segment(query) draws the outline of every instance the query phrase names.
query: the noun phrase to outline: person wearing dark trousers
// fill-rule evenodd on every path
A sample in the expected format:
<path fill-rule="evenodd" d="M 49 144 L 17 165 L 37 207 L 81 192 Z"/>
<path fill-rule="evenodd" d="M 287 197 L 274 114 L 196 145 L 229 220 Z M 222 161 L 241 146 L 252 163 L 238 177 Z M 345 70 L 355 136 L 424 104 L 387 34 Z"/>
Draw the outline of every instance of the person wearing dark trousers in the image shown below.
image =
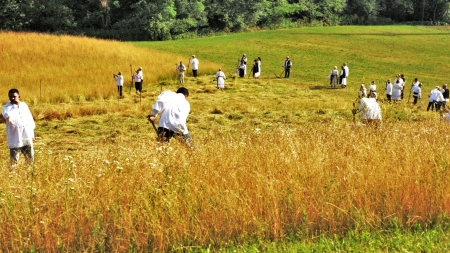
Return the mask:
<path fill-rule="evenodd" d="M 411 88 L 411 92 L 413 92 L 413 97 L 414 99 L 413 104 L 416 105 L 418 101 L 421 97 L 421 90 L 422 84 L 420 83 L 417 85 L 413 85 L 412 90 Z"/>
<path fill-rule="evenodd" d="M 180 140 L 189 147 L 193 148 L 193 143 L 190 137 L 186 123 L 190 110 L 190 104 L 187 99 L 189 96 L 188 88 L 182 87 L 175 92 L 169 91 L 165 91 L 159 95 L 156 102 L 152 107 L 151 115 L 146 116 L 148 120 L 153 123 L 159 114 L 160 118 L 157 131 L 159 142 L 168 142 L 173 137 L 174 137 Z"/>
<path fill-rule="evenodd" d="M 118 72 L 118 74 L 113 74 L 113 77 L 116 83 L 116 85 L 118 89 L 119 96 L 122 97 L 122 92 L 124 81 L 124 79 L 121 73 L 122 72 Z"/>
<path fill-rule="evenodd" d="M 289 56 L 287 56 L 285 61 L 283 65 L 285 72 L 285 76 L 283 77 L 288 78 L 290 77 L 290 70 L 292 66 L 292 61 L 291 61 Z"/>
<path fill-rule="evenodd" d="M 447 84 L 443 84 L 442 92 L 444 100 L 442 103 L 442 108 L 445 109 L 446 107 L 446 102 L 450 101 L 449 100 L 450 91 L 449 90 L 447 87 Z"/>
<path fill-rule="evenodd" d="M 193 76 L 196 77 L 197 77 L 198 73 L 198 68 L 199 62 L 195 55 L 192 55 L 192 59 L 191 59 L 190 63 L 192 70 Z"/>

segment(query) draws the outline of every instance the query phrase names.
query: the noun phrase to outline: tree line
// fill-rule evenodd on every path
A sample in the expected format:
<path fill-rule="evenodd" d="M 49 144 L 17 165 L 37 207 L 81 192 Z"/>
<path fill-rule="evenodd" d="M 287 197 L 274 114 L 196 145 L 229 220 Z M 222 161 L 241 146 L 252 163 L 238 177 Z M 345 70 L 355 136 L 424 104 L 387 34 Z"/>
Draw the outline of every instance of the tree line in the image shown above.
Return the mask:
<path fill-rule="evenodd" d="M 450 0 L 255 0 L 251 1 L 239 0 L 0 0 L 0 29 L 5 30 L 76 34 L 108 39 L 125 40 L 165 40 L 194 37 L 223 32 L 238 32 L 250 29 L 268 29 L 316 25 L 369 25 L 392 24 L 446 25 L 450 21 L 449 6 Z"/>

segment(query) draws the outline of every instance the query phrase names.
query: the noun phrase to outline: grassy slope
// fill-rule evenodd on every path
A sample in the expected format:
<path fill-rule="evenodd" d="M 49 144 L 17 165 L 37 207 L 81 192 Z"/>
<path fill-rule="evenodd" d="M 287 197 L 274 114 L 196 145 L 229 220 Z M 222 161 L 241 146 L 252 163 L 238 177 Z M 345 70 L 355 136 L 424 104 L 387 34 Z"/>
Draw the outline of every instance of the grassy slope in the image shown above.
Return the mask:
<path fill-rule="evenodd" d="M 162 81 L 147 84 L 141 106 L 139 97 L 129 95 L 119 102 L 113 99 L 88 101 L 80 103 L 52 104 L 31 103 L 35 117 L 49 120 L 38 121 L 37 164 L 41 169 L 36 173 L 37 189 L 34 205 L 46 204 L 50 198 L 57 204 L 69 204 L 77 215 L 50 208 L 48 212 L 37 212 L 21 220 L 14 209 L 3 216 L 10 225 L 27 226 L 26 232 L 41 230 L 33 222 L 37 219 L 45 220 L 47 245 L 55 244 L 49 237 L 59 231 L 75 232 L 78 224 L 87 228 L 95 221 L 101 224 L 105 221 L 94 214 L 99 213 L 106 217 L 110 214 L 122 217 L 117 226 L 125 229 L 112 233 L 121 241 L 130 241 L 127 233 L 133 233 L 135 224 L 139 224 L 144 231 L 150 229 L 155 235 L 153 246 L 162 249 L 182 243 L 221 245 L 233 240 L 239 244 L 247 238 L 245 228 L 251 236 L 261 236 L 262 241 L 274 238 L 286 239 L 284 225 L 316 232 L 325 229 L 331 234 L 339 234 L 353 226 L 358 231 L 371 228 L 382 229 L 389 222 L 376 210 L 381 203 L 387 215 L 398 215 L 403 223 L 413 224 L 415 220 L 425 224 L 435 222 L 435 214 L 448 209 L 446 165 L 450 162 L 445 155 L 447 144 L 441 145 L 430 133 L 447 130 L 438 123 L 438 116 L 402 103 L 394 106 L 382 104 L 387 131 L 369 139 L 370 132 L 357 131 L 347 126 L 351 121 L 350 111 L 358 84 L 373 79 L 381 81 L 403 71 L 407 75 L 408 83 L 416 76 L 425 84 L 424 94 L 433 86 L 446 82 L 444 73 L 448 68 L 448 31 L 418 27 L 332 27 L 259 32 L 183 41 L 142 43 L 137 45 L 182 55 L 174 58 L 186 58 L 196 53 L 201 61 L 199 79 L 188 77 L 185 84 L 191 91 L 191 112 L 188 125 L 198 147 L 193 159 L 175 144 L 173 153 L 160 154 L 153 140 L 154 134 L 144 118 L 161 89 L 175 90 L 178 86 L 172 78 L 163 76 Z M 252 57 L 261 56 L 263 61 L 261 80 L 230 78 L 238 58 L 243 52 Z M 332 65 L 340 65 L 344 60 L 350 64 L 349 89 L 329 90 L 326 77 Z M 223 66 L 228 76 L 225 92 L 219 92 L 214 88 L 212 67 Z M 280 71 L 285 55 L 290 55 L 294 62 L 291 80 L 277 79 L 272 72 Z M 81 199 L 71 201 L 63 191 L 68 179 L 79 178 L 74 188 Z M 2 182 L 3 190 L 20 183 L 29 185 L 30 173 Z M 99 234 L 87 233 L 87 248 L 102 240 L 101 234 L 110 232 L 99 227 Z M 150 189 L 161 187 L 154 179 L 167 180 L 167 200 Z M 120 201 L 125 206 L 131 206 L 130 212 L 119 208 L 103 213 L 103 206 L 113 206 Z M 337 238 L 335 242 L 320 241 L 317 248 L 333 251 L 330 245 L 341 242 Z M 165 178 L 150 167 L 159 164 L 171 177 Z M 116 164 L 105 165 L 105 160 L 117 162 L 123 169 L 124 175 L 114 173 Z M 67 156 L 72 156 L 77 167 L 66 170 Z M 419 143 L 422 147 L 422 156 L 418 159 L 416 150 L 408 148 Z M 10 194 L 27 196 L 28 192 L 13 187 Z M 1 177 L 8 178 L 6 164 L 1 164 Z M 28 210 L 28 203 L 16 201 L 15 206 Z M 168 200 L 171 206 L 169 217 L 163 215 Z M 372 165 L 366 160 L 368 152 L 378 164 Z M 176 182 L 185 183 L 186 191 L 180 192 Z M 158 69 L 160 58 L 146 68 Z M 17 236 L 12 230 L 5 229 L 4 236 Z M 184 173 L 173 173 L 180 168 L 194 168 Z M 8 157 L 7 148 L 0 150 L 0 157 Z M 111 187 L 116 181 L 121 181 L 121 190 Z M 413 249 L 418 246 L 404 242 L 404 248 Z M 200 219 L 186 224 L 186 216 Z M 208 65 L 208 71 L 204 71 L 205 61 L 216 62 Z M 0 131 L 0 140 L 5 141 L 3 127 Z M 96 175 L 103 175 L 101 185 L 96 180 Z M 133 240 L 145 245 L 147 238 Z M 393 166 L 389 159 L 394 159 L 399 166 Z M 263 138 L 256 137 L 260 127 Z M 170 62 L 179 60 L 168 58 L 167 69 Z M 285 169 L 285 173 L 279 173 L 280 166 Z M 172 75 L 171 70 L 166 70 L 166 76 Z M 308 220 L 302 220 L 301 215 L 307 215 Z M 224 229 L 216 234 L 214 228 Z M 25 93 L 24 98 L 26 102 L 30 95 Z M 226 191 L 234 194 L 218 194 Z M 39 236 L 33 243 L 39 244 Z M 297 218 L 296 222 L 285 221 Z"/>

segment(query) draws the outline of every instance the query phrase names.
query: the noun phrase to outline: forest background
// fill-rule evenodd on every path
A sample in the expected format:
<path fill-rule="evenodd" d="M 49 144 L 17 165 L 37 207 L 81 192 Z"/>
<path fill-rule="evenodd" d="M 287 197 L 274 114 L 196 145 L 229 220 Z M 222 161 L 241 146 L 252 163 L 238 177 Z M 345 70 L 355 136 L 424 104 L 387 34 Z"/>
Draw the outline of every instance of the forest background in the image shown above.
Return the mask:
<path fill-rule="evenodd" d="M 284 28 L 305 26 L 342 25 L 373 25 L 396 24 L 431 25 L 447 25 L 450 19 L 449 8 L 450 0 L 338 0 L 334 1 L 324 0 L 258 0 L 252 1 L 230 0 L 50 0 L 2 0 L 0 6 L 0 29 L 4 30 L 60 33 L 126 41 L 149 40 L 166 40 L 191 38 L 231 32 L 240 32 L 252 30 Z"/>

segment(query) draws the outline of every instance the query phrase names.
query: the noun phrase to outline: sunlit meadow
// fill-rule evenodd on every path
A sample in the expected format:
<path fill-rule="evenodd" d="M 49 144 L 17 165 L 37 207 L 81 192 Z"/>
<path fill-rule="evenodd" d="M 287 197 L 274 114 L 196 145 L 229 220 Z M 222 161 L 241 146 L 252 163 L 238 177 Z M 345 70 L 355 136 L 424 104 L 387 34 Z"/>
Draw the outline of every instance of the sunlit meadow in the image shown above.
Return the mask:
<path fill-rule="evenodd" d="M 98 83 L 85 84 L 85 94 L 77 83 L 62 87 L 57 77 L 48 76 L 47 83 L 56 94 L 49 93 L 40 101 L 36 84 L 26 86 L 42 76 L 31 71 L 23 74 L 24 83 L 8 81 L 0 87 L 4 94 L 3 103 L 7 102 L 6 90 L 13 84 L 21 91 L 22 99 L 29 104 L 37 123 L 36 160 L 32 167 L 22 162 L 16 171 L 9 173 L 5 127 L 0 128 L 0 140 L 4 145 L 0 152 L 3 161 L 0 165 L 0 248 L 6 251 L 59 251 L 140 252 L 229 250 L 234 251 L 288 251 L 269 247 L 270 242 L 320 242 L 324 251 L 353 250 L 342 244 L 324 249 L 323 236 L 334 238 L 371 233 L 396 233 L 400 231 L 419 231 L 425 233 L 448 223 L 450 207 L 450 167 L 448 125 L 436 112 L 426 112 L 427 96 L 432 86 L 446 82 L 448 65 L 449 55 L 440 43 L 448 39 L 448 31 L 405 27 L 377 27 L 364 30 L 358 27 L 344 27 L 338 35 L 336 28 L 308 28 L 232 35 L 194 40 L 142 44 L 150 49 L 123 43 L 72 37 L 31 34 L 1 33 L 2 42 L 19 38 L 28 42 L 33 35 L 48 40 L 40 47 L 29 46 L 27 54 L 51 49 L 63 55 L 59 57 L 64 63 L 67 42 L 79 40 L 80 52 L 91 48 L 90 64 L 103 70 L 81 76 L 81 67 L 69 60 L 60 72 L 105 81 L 105 88 Z M 177 89 L 172 66 L 179 59 L 201 51 L 189 52 L 192 43 L 205 46 L 200 68 L 206 68 L 199 78 L 187 76 L 185 85 L 190 91 L 191 112 L 188 124 L 196 148 L 191 150 L 174 141 L 164 145 L 155 141 L 156 134 L 145 118 L 160 91 Z M 390 104 L 380 98 L 384 123 L 377 129 L 363 126 L 352 118 L 351 111 L 362 78 L 378 80 L 380 97 L 384 98 L 382 80 L 394 77 L 399 72 L 406 72 L 409 85 L 414 77 L 425 80 L 424 97 L 416 107 L 408 103 L 408 94 L 400 104 Z M 266 48 L 261 79 L 238 78 L 233 75 L 234 64 L 216 59 L 211 54 L 219 47 L 227 48 L 236 47 L 236 41 L 251 40 L 259 36 L 271 45 L 315 39 L 299 56 L 297 51 L 278 53 L 279 47 Z M 117 99 L 111 73 L 129 67 L 131 56 L 151 52 L 158 55 L 161 49 L 169 67 L 160 69 L 161 61 L 141 56 L 150 80 L 142 97 L 126 90 L 124 99 Z M 326 78 L 331 66 L 349 62 L 351 74 L 347 89 L 329 89 Z M 376 69 L 386 52 L 397 47 L 406 55 L 421 54 L 422 63 L 397 63 L 396 67 Z M 332 40 L 337 52 L 349 50 L 350 46 L 358 49 L 357 58 L 338 54 L 333 64 L 321 64 L 330 57 L 328 50 L 316 51 Z M 432 238 L 420 243 L 383 246 L 384 251 L 406 249 L 444 251 L 446 247 L 432 248 Z M 272 72 L 278 71 L 286 53 L 296 58 L 291 79 L 277 78 Z M 218 65 L 228 70 L 224 92 L 214 89 L 213 74 Z M 18 64 L 30 69 L 46 65 L 47 61 L 21 59 Z M 127 62 L 117 66 L 108 53 L 121 47 L 120 59 Z M 252 46 L 242 44 L 232 57 L 242 52 L 257 55 Z M 86 100 L 73 99 L 80 96 L 88 97 L 110 88 L 107 95 Z M 382 47 L 367 47 L 367 40 L 385 41 Z M 402 36 L 402 43 L 415 47 L 397 46 L 397 36 Z M 13 70 L 2 69 L 2 76 L 14 75 Z M 15 65 L 17 57 L 11 53 L 10 64 Z M 441 64 L 430 62 L 439 55 Z M 395 41 L 389 42 L 385 34 L 391 34 Z M 420 38 L 428 43 L 412 43 Z M 255 248 L 244 248 L 249 244 L 256 244 Z"/>

